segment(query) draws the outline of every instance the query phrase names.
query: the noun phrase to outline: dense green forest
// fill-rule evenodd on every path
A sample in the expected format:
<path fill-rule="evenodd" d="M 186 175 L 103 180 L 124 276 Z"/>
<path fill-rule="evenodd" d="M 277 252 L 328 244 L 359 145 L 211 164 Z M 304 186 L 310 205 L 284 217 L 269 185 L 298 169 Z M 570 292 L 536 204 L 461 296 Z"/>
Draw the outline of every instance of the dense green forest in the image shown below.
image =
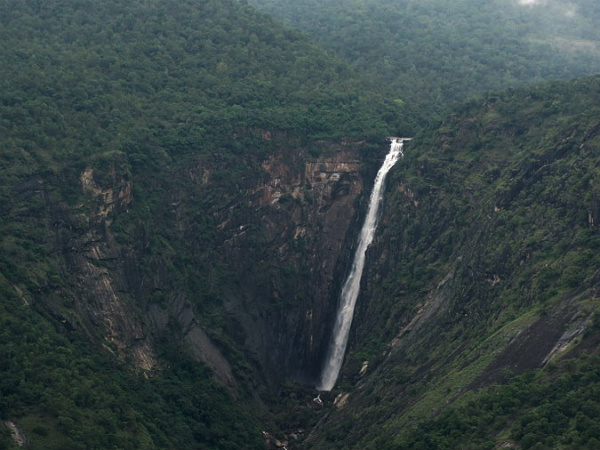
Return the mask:
<path fill-rule="evenodd" d="M 568 2 L 555 1 L 533 2 L 526 5 L 514 0 L 499 0 L 484 2 L 477 0 L 459 0 L 450 2 L 442 0 L 324 0 L 252 0 L 253 4 L 307 33 L 320 44 L 373 78 L 388 84 L 388 91 L 396 98 L 409 103 L 410 107 L 420 112 L 424 122 L 431 114 L 440 112 L 449 104 L 465 101 L 470 97 L 519 85 L 538 83 L 543 80 L 562 79 L 596 73 L 600 70 L 600 36 L 597 25 L 600 15 L 597 3 L 590 0 Z"/>
<path fill-rule="evenodd" d="M 236 0 L 0 0 L 0 359 L 0 449 L 17 449 L 12 424 L 25 434 L 27 448 L 45 450 L 332 448 L 389 449 L 494 448 L 504 443 L 525 448 L 595 448 L 600 437 L 596 424 L 600 327 L 597 313 L 598 169 L 600 82 L 596 77 L 537 85 L 541 80 L 570 78 L 600 70 L 598 6 L 591 1 L 526 5 L 511 1 L 458 1 L 254 2 L 279 20 Z M 311 384 L 320 356 L 335 302 L 334 294 L 348 262 L 369 187 L 390 135 L 415 136 L 390 179 L 380 235 L 372 246 L 351 345 L 338 387 L 318 404 Z M 525 84 L 537 86 L 516 90 L 503 89 Z"/>

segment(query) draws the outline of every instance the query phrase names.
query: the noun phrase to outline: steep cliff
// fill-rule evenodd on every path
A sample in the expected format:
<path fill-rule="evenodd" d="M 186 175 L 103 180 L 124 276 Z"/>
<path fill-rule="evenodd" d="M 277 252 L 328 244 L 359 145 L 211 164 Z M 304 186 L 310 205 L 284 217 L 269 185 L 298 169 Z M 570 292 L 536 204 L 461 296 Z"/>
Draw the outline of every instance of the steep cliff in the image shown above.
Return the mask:
<path fill-rule="evenodd" d="M 100 187 L 93 177 L 94 169 L 88 166 L 81 175 L 83 190 L 95 204 L 90 216 L 81 217 L 90 228 L 74 232 L 84 237 L 76 244 L 72 233 L 62 230 L 63 249 L 71 284 L 77 286 L 77 297 L 84 320 L 97 327 L 101 336 L 115 345 L 117 351 L 133 357 L 137 365 L 146 371 L 156 369 L 153 341 L 164 334 L 171 340 L 174 324 L 194 356 L 210 366 L 221 384 L 233 387 L 236 383 L 230 364 L 246 364 L 244 354 L 253 362 L 254 378 L 275 386 L 289 377 L 309 382 L 318 368 L 328 320 L 336 303 L 331 301 L 334 276 L 344 241 L 356 215 L 356 201 L 363 187 L 359 151 L 369 146 L 360 142 L 329 143 L 316 141 L 310 149 L 315 157 L 288 135 L 257 131 L 273 148 L 273 153 L 264 161 L 249 156 L 243 164 L 250 169 L 234 178 L 237 188 L 234 192 L 218 175 L 218 160 L 193 156 L 180 162 L 163 181 L 161 195 L 155 201 L 155 208 L 142 223 L 131 217 L 135 212 L 134 200 L 125 193 L 135 189 L 136 177 L 118 180 L 116 187 Z M 118 203 L 121 210 L 107 214 Z"/>
<path fill-rule="evenodd" d="M 344 408 L 332 410 L 309 439 L 314 448 L 431 448 L 496 448 L 507 446 L 546 448 L 592 447 L 598 434 L 586 427 L 596 408 L 582 409 L 581 404 L 593 404 L 597 380 L 582 375 L 597 368 L 598 259 L 595 251 L 600 241 L 596 223 L 598 162 L 598 78 L 566 84 L 546 85 L 535 90 L 511 92 L 470 104 L 447 119 L 436 133 L 416 137 L 407 149 L 405 158 L 392 175 L 381 236 L 369 251 L 368 274 L 356 316 L 354 341 L 336 395 L 344 394 Z M 574 402 L 558 402 L 561 396 Z"/>
<path fill-rule="evenodd" d="M 306 158 L 306 151 L 283 140 L 284 147 L 262 164 L 265 175 L 262 183 L 251 191 L 254 202 L 246 200 L 247 212 L 241 217 L 228 213 L 219 219 L 219 227 L 228 237 L 224 240 L 226 256 L 230 262 L 231 268 L 239 277 L 235 286 L 227 286 L 227 307 L 247 335 L 244 345 L 258 361 L 267 378 L 280 382 L 290 377 L 310 383 L 318 375 L 319 363 L 327 337 L 326 327 L 335 305 L 332 289 L 338 259 L 350 227 L 356 215 L 356 201 L 363 187 L 359 155 L 360 143 L 344 143 L 336 146 L 325 143 L 315 144 L 323 156 Z"/>
<path fill-rule="evenodd" d="M 286 134 L 256 131 L 274 149 L 268 158 L 261 161 L 252 154 L 242 164 L 250 169 L 235 176 L 236 189 L 232 191 L 229 178 L 218 177 L 219 158 L 192 155 L 152 181 L 131 173 L 121 160 L 83 167 L 77 178 L 80 203 L 68 208 L 57 196 L 64 182 L 54 176 L 39 176 L 23 185 L 19 200 L 13 197 L 5 217 L 20 217 L 36 229 L 48 256 L 39 260 L 44 270 L 52 270 L 54 275 L 37 288 L 28 277 L 7 287 L 22 299 L 21 307 L 36 315 L 41 314 L 68 339 L 89 341 L 85 346 L 97 353 L 111 355 L 124 366 L 120 369 L 160 382 L 175 362 L 173 350 L 209 367 L 206 374 L 241 403 L 256 403 L 255 388 L 276 392 L 287 379 L 311 384 L 317 377 L 335 303 L 336 276 L 344 264 L 340 259 L 357 215 L 358 199 L 363 190 L 363 153 L 385 151 L 386 143 L 374 145 L 363 142 L 313 142 L 308 149 Z M 5 417 L 15 418 L 15 404 L 9 400 L 4 410 Z M 143 207 L 149 192 L 153 195 L 151 209 Z M 160 191 L 151 190 L 155 181 L 160 179 Z M 28 408 L 35 412 L 40 406 L 34 401 Z"/>
<path fill-rule="evenodd" d="M 265 439 L 260 428 L 274 429 L 273 414 L 264 400 L 277 394 L 286 380 L 311 381 L 316 375 L 334 303 L 335 278 L 343 263 L 343 246 L 354 224 L 365 179 L 370 177 L 373 162 L 385 149 L 384 137 L 393 130 L 398 108 L 371 85 L 299 35 L 238 1 L 112 1 L 17 2 L 0 0 L 0 35 L 7 50 L 0 55 L 0 324 L 0 419 L 22 430 L 33 449 L 120 448 L 263 448 Z M 0 447 L 10 446 L 10 428 L 0 427 Z"/>

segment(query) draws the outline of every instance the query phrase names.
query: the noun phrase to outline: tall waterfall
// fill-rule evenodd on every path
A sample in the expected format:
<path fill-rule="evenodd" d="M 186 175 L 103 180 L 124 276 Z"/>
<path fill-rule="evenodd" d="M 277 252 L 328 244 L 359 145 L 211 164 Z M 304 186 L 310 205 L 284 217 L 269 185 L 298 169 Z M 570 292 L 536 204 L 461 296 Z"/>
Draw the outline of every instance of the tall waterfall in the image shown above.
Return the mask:
<path fill-rule="evenodd" d="M 403 144 L 405 140 L 410 140 L 403 138 L 392 138 L 390 150 L 376 176 L 368 207 L 368 211 L 358 240 L 358 244 L 351 269 L 343 285 L 336 319 L 325 363 L 317 389 L 321 391 L 330 391 L 334 386 L 341 368 L 347 344 L 357 298 L 359 294 L 361 279 L 365 261 L 366 251 L 373 239 L 377 225 L 379 207 L 383 199 L 385 178 L 389 171 L 402 155 Z"/>

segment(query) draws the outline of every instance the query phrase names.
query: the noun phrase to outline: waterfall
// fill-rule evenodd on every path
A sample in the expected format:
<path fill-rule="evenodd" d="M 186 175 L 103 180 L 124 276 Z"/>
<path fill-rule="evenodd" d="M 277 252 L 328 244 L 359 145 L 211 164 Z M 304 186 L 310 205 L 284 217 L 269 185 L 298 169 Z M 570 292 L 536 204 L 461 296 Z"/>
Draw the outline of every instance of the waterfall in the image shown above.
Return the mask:
<path fill-rule="evenodd" d="M 337 314 L 330 344 L 327 353 L 325 363 L 317 389 L 321 391 L 330 391 L 334 386 L 341 368 L 347 344 L 355 306 L 359 293 L 361 279 L 365 261 L 366 251 L 373 239 L 377 224 L 379 207 L 383 199 L 385 178 L 389 171 L 402 155 L 403 144 L 408 138 L 391 138 L 390 150 L 377 174 L 371 194 L 367 214 L 358 240 L 358 244 L 351 269 L 343 285 Z"/>

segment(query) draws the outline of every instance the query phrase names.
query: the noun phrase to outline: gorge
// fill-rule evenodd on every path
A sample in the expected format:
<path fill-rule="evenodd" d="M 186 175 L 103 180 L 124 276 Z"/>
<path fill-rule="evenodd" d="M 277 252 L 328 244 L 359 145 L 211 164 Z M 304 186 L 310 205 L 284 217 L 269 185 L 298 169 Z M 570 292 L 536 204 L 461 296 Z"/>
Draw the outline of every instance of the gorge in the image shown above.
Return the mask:
<path fill-rule="evenodd" d="M 543 449 L 600 448 L 600 381 L 600 77 L 541 82 L 576 76 L 599 68 L 598 1 L 572 0 L 573 14 L 551 28 L 553 0 L 521 8 L 513 0 L 481 1 L 255 0 L 287 11 L 294 20 L 285 25 L 243 0 L 0 0 L 0 271 L 0 450 L 115 450 L 334 450 Z M 407 137 L 388 142 L 384 136 L 412 136 L 410 151 L 402 152 Z M 312 40 L 332 46 L 324 52 Z M 545 26 L 535 33 L 530 20 Z"/>

